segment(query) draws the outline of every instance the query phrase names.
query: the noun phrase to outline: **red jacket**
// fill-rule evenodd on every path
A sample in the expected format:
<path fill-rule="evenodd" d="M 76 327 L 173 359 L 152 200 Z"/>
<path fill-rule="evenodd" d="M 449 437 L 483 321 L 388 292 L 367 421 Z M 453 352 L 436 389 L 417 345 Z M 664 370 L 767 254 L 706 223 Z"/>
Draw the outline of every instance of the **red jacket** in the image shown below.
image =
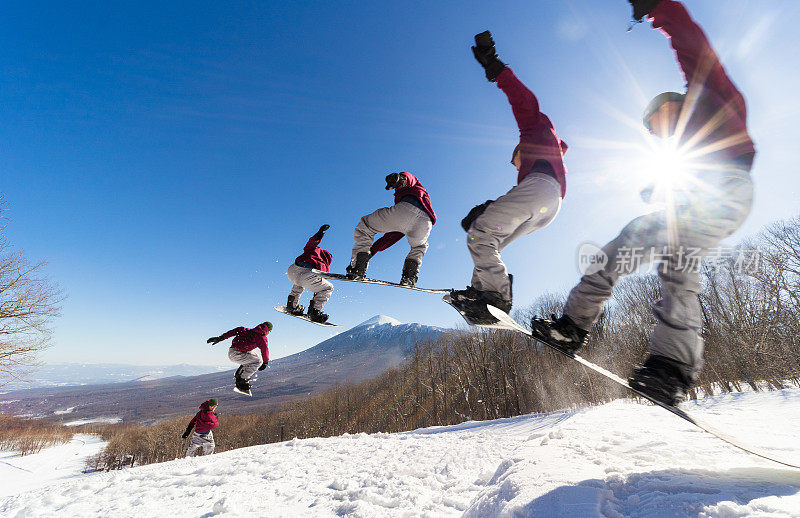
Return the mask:
<path fill-rule="evenodd" d="M 256 348 L 260 348 L 263 363 L 267 363 L 269 359 L 267 334 L 269 333 L 269 329 L 265 324 L 261 324 L 252 329 L 244 327 L 238 327 L 223 334 L 220 339 L 226 339 L 235 336 L 232 343 L 231 347 L 242 352 L 248 352 Z"/>
<path fill-rule="evenodd" d="M 663 0 L 650 13 L 653 27 L 661 30 L 669 39 L 688 84 L 685 106 L 692 108 L 691 115 L 683 131 L 679 126 L 680 142 L 692 157 L 702 162 L 734 159 L 746 154 L 755 152 L 754 145 L 747 131 L 745 100 L 729 78 L 703 31 L 691 18 L 687 10 L 679 1 Z"/>
<path fill-rule="evenodd" d="M 214 429 L 219 425 L 216 414 L 210 408 L 207 401 L 199 406 L 200 411 L 193 417 L 188 426 L 188 430 L 194 427 L 196 433 L 204 433 Z"/>
<path fill-rule="evenodd" d="M 320 248 L 319 245 L 322 239 L 317 239 L 315 233 L 308 241 L 304 248 L 304 253 L 296 258 L 294 262 L 303 262 L 311 264 L 317 269 L 324 272 L 329 272 L 329 268 L 332 261 L 332 254 L 328 251 Z"/>
<path fill-rule="evenodd" d="M 394 198 L 395 204 L 399 203 L 405 196 L 411 196 L 418 200 L 424 210 L 431 219 L 432 224 L 436 223 L 437 217 L 432 207 L 430 198 L 426 190 L 415 176 L 407 172 L 399 173 L 406 178 L 406 182 L 404 186 L 395 190 Z M 404 237 L 404 234 L 400 232 L 389 232 L 380 238 L 372 245 L 371 250 L 372 255 L 389 248 Z"/>
<path fill-rule="evenodd" d="M 538 100 L 535 96 L 516 76 L 510 68 L 506 67 L 496 78 L 497 85 L 507 96 L 520 131 L 520 145 L 519 152 L 522 163 L 518 174 L 517 183 L 521 182 L 530 172 L 535 162 L 540 159 L 546 160 L 552 166 L 556 178 L 561 186 L 561 197 L 565 197 L 566 189 L 566 169 L 563 163 L 563 156 L 567 149 L 566 143 L 559 139 L 552 123 L 546 115 L 540 112 Z"/>

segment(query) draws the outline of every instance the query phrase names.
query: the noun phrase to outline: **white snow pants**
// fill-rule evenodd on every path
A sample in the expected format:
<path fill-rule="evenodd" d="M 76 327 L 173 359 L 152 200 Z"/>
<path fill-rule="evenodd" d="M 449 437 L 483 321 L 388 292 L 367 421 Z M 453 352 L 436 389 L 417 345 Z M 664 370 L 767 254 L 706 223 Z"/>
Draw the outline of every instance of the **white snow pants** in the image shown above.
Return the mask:
<path fill-rule="evenodd" d="M 501 260 L 500 251 L 512 242 L 551 223 L 559 211 L 561 203 L 561 187 L 556 179 L 547 174 L 532 172 L 525 177 L 523 181 L 489 205 L 486 209 L 472 224 L 467 234 L 467 245 L 474 263 L 472 286 L 479 291 L 497 291 L 504 299 L 511 300 L 511 285 L 505 264 Z"/>
<path fill-rule="evenodd" d="M 428 240 L 432 227 L 432 223 L 428 214 L 411 203 L 400 202 L 393 206 L 382 208 L 362 218 L 354 230 L 354 244 L 351 257 L 351 264 L 355 264 L 355 257 L 360 251 L 369 253 L 376 233 L 401 232 L 405 235 L 411 247 L 406 259 L 412 259 L 420 262 L 428 247 Z"/>
<path fill-rule="evenodd" d="M 254 349 L 247 352 L 243 352 L 231 347 L 228 354 L 230 360 L 235 363 L 240 364 L 242 368 L 240 375 L 242 379 L 249 380 L 262 364 L 263 363 L 261 358 L 259 349 Z"/>
<path fill-rule="evenodd" d="M 202 434 L 193 431 L 189 445 L 187 449 L 185 457 L 191 457 L 195 455 L 197 449 L 202 448 L 203 455 L 208 455 L 212 454 L 215 448 L 215 444 L 212 430 Z"/>
<path fill-rule="evenodd" d="M 312 268 L 303 267 L 292 264 L 287 270 L 286 275 L 293 285 L 290 295 L 296 296 L 298 301 L 300 296 L 306 288 L 314 294 L 313 298 L 315 309 L 321 309 L 329 299 L 334 289 L 332 283 L 322 277 L 318 274 L 313 273 Z"/>
<path fill-rule="evenodd" d="M 620 234 L 602 249 L 608 259 L 604 267 L 598 272 L 583 276 L 579 284 L 571 290 L 564 311 L 582 329 L 589 330 L 600 314 L 605 301 L 611 297 L 613 288 L 620 276 L 630 272 L 620 268 L 633 252 L 639 251 L 644 265 L 650 257 L 660 260 L 658 271 L 662 288 L 662 299 L 655 304 L 653 310 L 656 322 L 650 341 L 649 353 L 673 359 L 686 364 L 691 372 L 686 373 L 696 379 L 703 365 L 703 342 L 701 336 L 702 316 L 698 296 L 700 290 L 699 259 L 705 255 L 723 239 L 729 236 L 743 223 L 750 211 L 754 189 L 747 170 L 731 168 L 727 170 L 709 171 L 697 176 L 698 188 L 687 196 L 691 203 L 668 211 L 659 211 L 636 218 L 623 228 Z"/>

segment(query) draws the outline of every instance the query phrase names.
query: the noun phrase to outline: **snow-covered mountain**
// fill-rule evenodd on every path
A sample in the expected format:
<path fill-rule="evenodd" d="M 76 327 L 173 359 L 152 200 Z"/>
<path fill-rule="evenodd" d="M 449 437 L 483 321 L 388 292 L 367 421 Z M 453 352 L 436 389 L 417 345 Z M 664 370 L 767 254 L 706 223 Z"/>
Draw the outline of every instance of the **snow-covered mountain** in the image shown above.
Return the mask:
<path fill-rule="evenodd" d="M 399 364 L 417 343 L 438 338 L 446 329 L 414 323 L 405 324 L 391 317 L 382 315 L 375 316 L 311 348 L 280 360 L 282 362 L 304 361 L 310 357 L 316 357 L 321 361 L 328 361 L 345 356 L 355 355 L 376 357 L 376 367 L 380 363 L 379 372 Z M 372 377 L 372 375 L 364 377 L 354 372 L 347 380 L 358 381 Z M 364 361 L 370 360 L 365 356 Z M 370 369 L 374 373 L 378 373 Z"/>
<path fill-rule="evenodd" d="M 3 386 L 3 390 L 65 386 L 92 385 L 164 378 L 175 376 L 192 376 L 219 371 L 223 369 L 212 366 L 203 366 L 183 364 L 162 366 L 148 366 L 121 364 L 54 363 L 47 363 L 37 367 L 26 377 L 26 381 L 13 381 Z"/>
<path fill-rule="evenodd" d="M 49 387 L 37 389 L 12 391 L 0 395 L 0 407 L 4 412 L 30 416 L 48 416 L 68 422 L 80 420 L 122 418 L 129 421 L 149 422 L 160 418 L 194 413 L 198 404 L 211 396 L 221 400 L 226 412 L 239 413 L 262 410 L 293 398 L 318 393 L 338 383 L 357 382 L 374 377 L 388 368 L 397 366 L 418 342 L 435 339 L 447 330 L 415 323 L 404 324 L 391 317 L 377 314 L 368 320 L 310 348 L 290 356 L 270 361 L 270 368 L 258 373 L 251 398 L 236 395 L 232 393 L 233 368 L 220 372 L 196 376 L 153 379 L 141 378 L 131 382 L 78 387 Z"/>
<path fill-rule="evenodd" d="M 620 400 L 599 407 L 424 429 L 398 434 L 364 434 L 290 441 L 101 474 L 77 475 L 69 482 L 40 482 L 39 489 L 25 492 L 20 485 L 33 476 L 0 463 L 7 499 L 0 498 L 0 515 L 49 517 L 142 516 L 400 517 L 404 516 L 526 517 L 795 517 L 800 516 L 800 477 L 798 471 L 743 453 L 658 407 Z M 800 389 L 771 392 L 721 395 L 686 404 L 687 408 L 728 431 L 761 446 L 786 460 L 800 461 L 797 430 L 800 425 Z M 34 458 L 22 466 L 35 470 Z M 224 438 L 223 426 L 214 435 Z M 23 460 L 5 459 L 10 465 Z"/>

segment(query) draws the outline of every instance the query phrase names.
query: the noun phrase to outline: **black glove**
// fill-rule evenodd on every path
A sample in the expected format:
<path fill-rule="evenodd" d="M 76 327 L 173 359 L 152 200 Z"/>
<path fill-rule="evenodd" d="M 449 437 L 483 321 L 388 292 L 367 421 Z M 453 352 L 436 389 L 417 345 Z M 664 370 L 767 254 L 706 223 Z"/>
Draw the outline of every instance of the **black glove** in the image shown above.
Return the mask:
<path fill-rule="evenodd" d="M 260 371 L 261 371 L 267 368 L 268 361 L 261 364 L 261 366 L 257 369 Z"/>
<path fill-rule="evenodd" d="M 633 16 L 634 20 L 641 21 L 642 18 L 650 13 L 656 6 L 662 0 L 628 0 L 632 6 L 633 10 Z"/>
<path fill-rule="evenodd" d="M 214 345 L 215 345 L 219 342 L 223 340 L 222 339 L 221 337 L 212 337 L 208 339 L 207 338 L 207 343 Z"/>
<path fill-rule="evenodd" d="M 475 36 L 476 45 L 471 47 L 475 58 L 485 70 L 486 77 L 490 82 L 494 82 L 496 78 L 507 66 L 501 61 L 500 61 L 496 53 L 495 44 L 489 31 L 485 31 Z"/>
<path fill-rule="evenodd" d="M 384 178 L 387 184 L 385 188 L 387 190 L 394 188 L 399 188 L 404 186 L 406 182 L 406 177 L 398 173 L 391 173 Z"/>
<path fill-rule="evenodd" d="M 484 203 L 476 206 L 471 209 L 466 217 L 461 221 L 461 225 L 465 232 L 468 232 L 472 224 L 486 209 L 494 200 L 488 200 Z"/>
<path fill-rule="evenodd" d="M 191 425 L 189 425 L 181 437 L 184 439 L 188 438 L 192 431 L 193 426 Z"/>
<path fill-rule="evenodd" d="M 324 224 L 319 229 L 315 235 L 314 234 L 315 239 L 320 240 L 323 238 L 324 234 L 330 227 L 330 225 Z"/>

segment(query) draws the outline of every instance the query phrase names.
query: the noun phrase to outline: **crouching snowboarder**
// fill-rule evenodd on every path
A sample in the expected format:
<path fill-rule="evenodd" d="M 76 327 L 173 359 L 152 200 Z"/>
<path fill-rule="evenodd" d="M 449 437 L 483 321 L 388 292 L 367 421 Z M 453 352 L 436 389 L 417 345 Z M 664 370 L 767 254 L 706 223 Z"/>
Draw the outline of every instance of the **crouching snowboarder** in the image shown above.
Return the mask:
<path fill-rule="evenodd" d="M 750 173 L 756 149 L 747 132 L 745 100 L 728 76 L 704 33 L 680 2 L 672 0 L 630 0 L 637 20 L 646 15 L 668 37 L 688 85 L 686 94 L 668 92 L 657 95 L 647 106 L 643 119 L 644 125 L 654 135 L 661 138 L 686 160 L 681 183 L 666 181 L 654 191 L 663 190 L 667 208 L 634 219 L 602 250 L 607 260 L 598 272 L 587 272 L 569 294 L 562 317 L 553 320 L 533 318 L 532 330 L 537 337 L 570 351 L 575 351 L 585 343 L 588 331 L 601 313 L 604 302 L 612 296 L 612 288 L 625 272 L 620 266 L 632 251 L 641 250 L 640 260 L 660 259 L 658 270 L 663 297 L 653 308 L 656 324 L 651 335 L 648 356 L 642 365 L 636 368 L 629 382 L 632 387 L 666 404 L 675 405 L 684 399 L 703 367 L 702 313 L 698 298 L 700 289 L 699 260 L 721 241 L 738 229 L 750 212 L 753 190 Z"/>
<path fill-rule="evenodd" d="M 257 371 L 263 370 L 267 367 L 269 360 L 268 343 L 267 336 L 273 328 L 272 322 L 265 322 L 252 329 L 244 327 L 237 327 L 217 337 L 208 338 L 207 343 L 215 344 L 230 337 L 234 337 L 232 344 L 228 352 L 228 356 L 231 361 L 240 365 L 235 374 L 235 390 L 250 396 L 251 380 L 253 374 Z M 257 348 L 260 352 L 260 358 L 256 350 Z"/>
<path fill-rule="evenodd" d="M 332 261 L 332 254 L 328 251 L 320 248 L 319 244 L 330 226 L 325 224 L 310 238 L 304 248 L 304 253 L 295 259 L 294 263 L 288 268 L 286 274 L 293 285 L 287 301 L 286 309 L 289 313 L 302 316 L 304 307 L 299 304 L 300 296 L 306 288 L 314 294 L 309 306 L 307 315 L 311 321 L 325 323 L 330 316 L 322 312 L 323 307 L 329 299 L 333 291 L 333 285 L 328 281 L 312 271 L 314 269 L 324 272 L 328 272 Z"/>
<path fill-rule="evenodd" d="M 566 190 L 566 170 L 562 160 L 568 146 L 558 137 L 550 119 L 541 112 L 537 98 L 497 56 L 495 45 L 489 30 L 475 36 L 476 45 L 472 47 L 473 54 L 484 69 L 488 80 L 497 84 L 507 97 L 520 132 L 520 141 L 513 151 L 511 162 L 518 172 L 517 185 L 495 201 L 490 200 L 472 209 L 462 222 L 462 226 L 467 233 L 467 245 L 474 263 L 471 285 L 464 290 L 452 290 L 451 300 L 475 322 L 496 320 L 485 310 L 488 303 L 508 313 L 512 306 L 512 279 L 499 253 L 512 242 L 550 224 L 558 213 Z"/>
<path fill-rule="evenodd" d="M 436 215 L 432 207 L 429 195 L 424 187 L 415 176 L 407 172 L 386 175 L 386 190 L 394 189 L 395 206 L 382 208 L 362 218 L 354 230 L 354 245 L 351 256 L 351 264 L 347 268 L 347 276 L 351 279 L 360 280 L 365 278 L 369 260 L 375 253 L 387 249 L 405 236 L 411 247 L 403 266 L 400 284 L 413 287 L 417 281 L 422 258 L 428 247 L 428 240 L 432 227 L 436 222 Z M 386 233 L 378 241 L 372 244 L 377 233 Z"/>
<path fill-rule="evenodd" d="M 213 453 L 215 444 L 212 430 L 218 427 L 219 423 L 216 415 L 214 411 L 218 404 L 217 399 L 211 398 L 200 405 L 199 410 L 189 423 L 185 431 L 182 435 L 183 439 L 189 438 L 191 433 L 191 439 L 185 457 L 190 457 L 195 455 L 197 449 L 202 448 L 203 455 L 209 455 Z"/>

